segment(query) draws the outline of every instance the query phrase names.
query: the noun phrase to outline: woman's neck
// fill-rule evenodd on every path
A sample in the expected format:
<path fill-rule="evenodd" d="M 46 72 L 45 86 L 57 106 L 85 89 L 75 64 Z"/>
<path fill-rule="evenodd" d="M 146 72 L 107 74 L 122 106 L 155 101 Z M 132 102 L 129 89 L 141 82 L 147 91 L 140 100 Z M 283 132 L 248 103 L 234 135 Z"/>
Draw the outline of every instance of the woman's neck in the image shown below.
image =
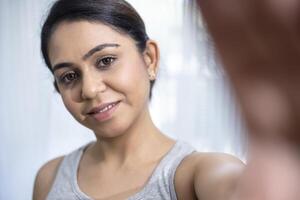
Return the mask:
<path fill-rule="evenodd" d="M 134 163 L 139 162 L 143 160 L 147 162 L 147 158 L 152 159 L 156 155 L 158 155 L 168 149 L 174 142 L 174 141 L 169 138 L 160 132 L 160 131 L 154 124 L 151 118 L 148 109 L 129 129 L 119 136 L 111 138 L 98 138 L 96 143 L 90 148 L 90 154 L 95 162 L 110 163 L 121 167 L 130 163 Z"/>

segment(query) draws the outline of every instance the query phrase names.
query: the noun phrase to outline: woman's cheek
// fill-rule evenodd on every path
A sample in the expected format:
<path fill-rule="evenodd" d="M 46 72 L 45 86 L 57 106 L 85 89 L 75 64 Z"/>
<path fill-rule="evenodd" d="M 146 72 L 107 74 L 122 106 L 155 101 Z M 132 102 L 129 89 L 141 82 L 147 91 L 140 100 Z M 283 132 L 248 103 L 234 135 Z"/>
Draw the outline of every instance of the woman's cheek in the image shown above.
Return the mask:
<path fill-rule="evenodd" d="M 132 66 L 124 67 L 123 69 L 120 73 L 118 80 L 120 88 L 121 87 L 122 87 L 122 91 L 127 95 L 135 95 L 139 96 L 140 95 L 144 96 L 149 89 L 147 89 L 149 82 L 149 80 L 147 74 L 146 67 L 142 64 L 144 63 L 137 62 L 137 63 L 130 65 Z"/>
<path fill-rule="evenodd" d="M 77 106 L 78 102 L 77 104 L 73 99 L 75 98 L 73 98 L 71 93 L 62 93 L 61 96 L 64 104 L 67 110 L 69 111 L 71 115 L 77 119 L 79 119 L 80 111 L 78 105 Z"/>

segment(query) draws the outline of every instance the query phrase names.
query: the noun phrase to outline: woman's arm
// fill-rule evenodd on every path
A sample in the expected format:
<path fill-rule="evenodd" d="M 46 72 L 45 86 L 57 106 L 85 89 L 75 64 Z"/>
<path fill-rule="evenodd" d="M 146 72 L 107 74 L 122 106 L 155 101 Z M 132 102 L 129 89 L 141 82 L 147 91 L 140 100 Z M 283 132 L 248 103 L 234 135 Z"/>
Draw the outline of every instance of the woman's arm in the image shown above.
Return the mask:
<path fill-rule="evenodd" d="M 226 154 L 216 153 L 194 153 L 183 160 L 183 161 L 178 168 L 175 175 L 175 186 L 178 200 L 186 200 L 184 199 L 195 200 L 197 199 L 202 200 L 231 200 L 234 194 L 241 174 L 244 168 L 244 164 L 238 159 L 232 156 Z"/>
<path fill-rule="evenodd" d="M 300 0 L 228 0 L 224 1 L 216 0 L 197 0 L 200 7 L 208 28 L 211 34 L 226 71 L 229 76 L 235 90 L 248 129 L 250 144 L 249 152 L 251 156 L 242 179 L 239 191 L 239 199 L 248 200 L 268 200 L 287 199 L 296 200 L 300 199 L 299 183 L 300 177 L 300 155 L 299 151 L 300 141 L 300 57 Z"/>

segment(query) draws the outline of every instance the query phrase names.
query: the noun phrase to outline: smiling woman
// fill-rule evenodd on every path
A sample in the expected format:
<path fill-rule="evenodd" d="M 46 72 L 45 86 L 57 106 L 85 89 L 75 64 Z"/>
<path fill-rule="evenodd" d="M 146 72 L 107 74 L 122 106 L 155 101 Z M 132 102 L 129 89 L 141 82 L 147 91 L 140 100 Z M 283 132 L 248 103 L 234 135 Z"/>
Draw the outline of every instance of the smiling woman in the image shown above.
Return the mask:
<path fill-rule="evenodd" d="M 127 131 L 140 116 L 148 116 L 146 105 L 150 88 L 150 81 L 148 72 L 156 73 L 158 54 L 156 44 L 152 40 L 147 41 L 145 52 L 142 55 L 138 50 L 133 39 L 114 30 L 108 26 L 101 23 L 93 23 L 86 21 L 80 21 L 78 22 L 64 22 L 57 26 L 49 41 L 49 58 L 56 81 L 59 90 L 66 107 L 76 120 L 87 127 L 91 129 L 100 137 L 107 136 L 107 137 L 120 135 Z M 148 118 L 146 123 L 151 124 Z"/>
<path fill-rule="evenodd" d="M 225 200 L 231 198 L 243 165 L 239 160 L 229 155 L 212 153 L 200 153 L 184 142 L 176 141 L 162 133 L 153 123 L 148 108 L 149 99 L 158 69 L 159 59 L 159 49 L 157 43 L 147 36 L 144 23 L 133 7 L 123 0 L 59 0 L 53 5 L 42 29 L 42 52 L 47 66 L 55 77 L 55 87 L 60 94 L 66 108 L 79 123 L 93 131 L 97 140 L 85 145 L 69 154 L 50 161 L 43 166 L 39 171 L 36 178 L 33 199 L 37 200 L 42 199 L 139 199 L 221 199 Z"/>

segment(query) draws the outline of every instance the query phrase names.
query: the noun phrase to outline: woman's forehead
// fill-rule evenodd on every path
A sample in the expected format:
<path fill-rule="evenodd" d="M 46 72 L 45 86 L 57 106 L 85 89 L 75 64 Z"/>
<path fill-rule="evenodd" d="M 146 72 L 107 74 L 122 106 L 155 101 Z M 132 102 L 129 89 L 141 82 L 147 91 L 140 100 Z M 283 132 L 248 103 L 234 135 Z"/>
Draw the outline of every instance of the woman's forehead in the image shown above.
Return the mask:
<path fill-rule="evenodd" d="M 59 44 L 84 42 L 87 44 L 90 42 L 97 42 L 95 43 L 103 42 L 107 42 L 113 40 L 117 40 L 122 41 L 127 39 L 126 35 L 122 34 L 108 26 L 101 23 L 97 23 L 85 21 L 78 21 L 74 22 L 63 22 L 59 24 L 53 33 L 49 41 L 50 45 L 54 43 L 54 44 L 59 45 Z"/>
<path fill-rule="evenodd" d="M 86 21 L 78 21 L 74 22 L 63 22 L 57 26 L 51 37 L 49 41 L 49 56 L 52 61 L 54 57 L 56 58 L 60 56 L 66 57 L 64 55 L 76 53 L 82 55 L 86 53 L 91 49 L 98 45 L 105 44 L 117 44 L 122 47 L 127 47 L 135 44 L 133 40 L 127 35 L 121 33 L 108 26 L 101 23 L 90 22 Z"/>

